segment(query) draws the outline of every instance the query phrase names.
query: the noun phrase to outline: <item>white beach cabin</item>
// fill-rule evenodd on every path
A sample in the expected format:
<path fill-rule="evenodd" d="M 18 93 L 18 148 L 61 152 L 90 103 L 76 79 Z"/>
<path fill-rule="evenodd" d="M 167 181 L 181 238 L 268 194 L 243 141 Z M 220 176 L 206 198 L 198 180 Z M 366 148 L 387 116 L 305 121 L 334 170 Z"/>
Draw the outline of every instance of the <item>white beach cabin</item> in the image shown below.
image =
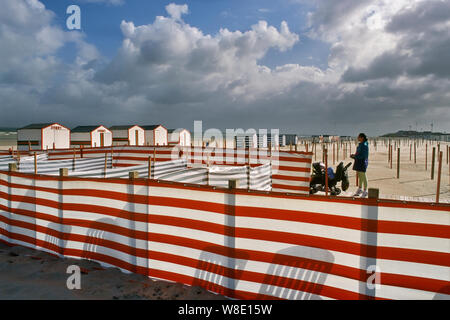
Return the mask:
<path fill-rule="evenodd" d="M 107 128 L 101 125 L 99 126 L 79 126 L 71 130 L 71 147 L 75 147 L 77 148 L 82 146 L 89 147 L 106 147 L 112 145 L 112 132 Z"/>
<path fill-rule="evenodd" d="M 60 149 L 70 148 L 70 129 L 57 123 L 41 123 L 37 124 L 31 124 L 17 130 L 17 142 L 18 150 L 37 150 Z"/>
<path fill-rule="evenodd" d="M 175 145 L 186 146 L 190 146 L 191 144 L 191 133 L 186 129 L 168 129 L 168 144 Z"/>
<path fill-rule="evenodd" d="M 135 125 L 116 125 L 118 126 L 113 126 L 108 129 L 112 132 L 112 141 L 113 145 L 125 145 L 140 146 L 144 145 L 145 141 L 145 132 L 143 128 L 139 126 Z"/>
<path fill-rule="evenodd" d="M 288 146 L 293 145 L 293 146 L 297 145 L 298 141 L 298 136 L 295 134 L 281 134 L 279 137 L 279 145 L 285 147 L 283 146 Z"/>
<path fill-rule="evenodd" d="M 145 143 L 146 145 L 155 146 L 164 146 L 168 145 L 168 130 L 163 126 L 159 124 L 157 125 L 146 125 L 141 127 L 145 130 Z"/>

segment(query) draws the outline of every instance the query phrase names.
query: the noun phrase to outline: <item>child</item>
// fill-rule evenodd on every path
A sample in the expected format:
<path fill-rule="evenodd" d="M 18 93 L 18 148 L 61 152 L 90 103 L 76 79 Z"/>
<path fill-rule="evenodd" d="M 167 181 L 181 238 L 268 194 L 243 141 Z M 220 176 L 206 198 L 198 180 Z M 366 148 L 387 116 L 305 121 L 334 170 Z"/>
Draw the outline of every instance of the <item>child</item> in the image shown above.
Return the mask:
<path fill-rule="evenodd" d="M 359 183 L 358 189 L 354 195 L 355 197 L 361 195 L 362 199 L 368 196 L 367 190 L 367 181 L 366 172 L 368 165 L 369 148 L 368 145 L 367 136 L 363 133 L 359 133 L 358 138 L 359 144 L 357 148 L 356 153 L 351 155 L 351 158 L 355 159 L 353 169 L 357 172 Z M 364 187 L 364 191 L 360 188 Z"/>

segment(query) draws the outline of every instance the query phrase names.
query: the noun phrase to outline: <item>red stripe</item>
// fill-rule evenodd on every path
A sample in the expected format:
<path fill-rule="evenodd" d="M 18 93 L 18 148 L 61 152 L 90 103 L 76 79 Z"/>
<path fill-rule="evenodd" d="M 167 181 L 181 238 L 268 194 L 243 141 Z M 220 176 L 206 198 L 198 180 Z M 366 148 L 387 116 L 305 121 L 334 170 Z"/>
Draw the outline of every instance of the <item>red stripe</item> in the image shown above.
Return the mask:
<path fill-rule="evenodd" d="M 299 176 L 295 176 L 279 175 L 274 175 L 273 174 L 272 179 L 286 180 L 293 181 L 297 181 L 308 182 L 310 181 L 310 177 Z"/>
<path fill-rule="evenodd" d="M 374 220 L 311 212 L 276 209 L 242 206 L 236 206 L 234 215 L 270 219 L 302 222 L 372 232 L 411 235 L 434 237 L 450 239 L 450 227 L 446 225 L 439 225 L 423 223 Z M 198 210 L 206 210 L 212 212 L 230 214 L 230 208 L 224 204 L 195 200 L 152 196 L 150 201 L 147 196 L 137 195 L 132 195 L 134 203 L 148 204 L 149 202 L 156 205 L 191 209 Z M 71 189 L 59 191 L 51 188 L 40 187 L 11 184 L 12 188 L 24 188 L 28 190 L 42 191 L 47 192 L 64 195 L 97 197 L 107 199 L 126 201 L 130 201 L 130 194 L 117 192 L 85 189 Z M 1 198 L 8 199 L 8 194 L 0 192 Z M 29 198 L 26 202 L 33 203 L 33 198 Z M 0 179 L 0 185 L 8 185 Z M 25 198 L 16 198 L 23 202 Z"/>
<path fill-rule="evenodd" d="M 278 170 L 286 171 L 301 172 L 310 173 L 310 170 L 312 170 L 308 167 L 299 167 L 287 166 L 283 166 L 279 165 L 278 168 Z M 274 164 L 273 165 L 274 167 L 278 167 Z"/>
<path fill-rule="evenodd" d="M 150 186 L 165 187 L 177 189 L 233 194 L 250 196 L 262 196 L 270 198 L 291 199 L 295 199 L 324 202 L 339 203 L 357 205 L 365 205 L 413 209 L 421 209 L 433 211 L 446 211 L 450 212 L 450 204 L 438 203 L 440 204 L 432 203 L 419 202 L 385 199 L 379 199 L 376 201 L 366 198 L 360 198 L 356 199 L 345 197 L 329 197 L 318 195 L 287 194 L 283 192 L 274 192 L 251 190 L 230 190 L 223 188 L 193 184 L 164 181 L 158 181 L 146 179 L 136 179 L 131 182 L 129 179 L 109 178 L 91 178 L 69 177 L 60 177 L 40 175 L 36 175 L 28 173 L 1 171 L 0 169 L 0 174 L 4 174 L 8 176 L 20 177 L 32 180 L 51 181 L 73 181 L 96 182 L 111 184 L 129 184 Z M 0 184 L 10 186 L 7 182 L 0 180 Z"/>
<path fill-rule="evenodd" d="M 310 193 L 309 192 L 309 187 L 299 186 L 284 185 L 282 184 L 272 183 L 272 188 L 277 189 L 285 189 L 297 191 L 302 191 Z"/>
<path fill-rule="evenodd" d="M 203 270 L 209 270 L 221 275 L 229 275 L 232 271 L 222 266 L 200 262 L 194 259 L 160 252 L 134 248 L 108 240 L 72 234 L 66 234 L 50 229 L 39 226 L 37 226 L 37 231 L 67 240 L 78 241 L 89 244 L 99 245 L 139 257 L 152 259 L 184 265 Z M 404 281 L 399 281 L 398 275 L 390 274 L 381 274 L 382 284 L 389 285 L 396 285 L 409 288 L 414 288 L 419 290 L 434 291 L 440 290 L 447 282 L 444 281 L 406 276 L 399 276 Z M 305 281 L 297 280 L 281 277 L 272 277 L 258 272 L 244 271 L 235 271 L 240 274 L 237 278 L 243 280 L 267 284 L 272 284 L 293 289 L 297 289 L 311 284 Z M 303 268 L 324 273 L 329 273 L 327 265 L 333 268 L 333 264 L 308 259 L 294 258 L 287 256 L 291 262 L 286 266 Z M 18 234 L 12 234 L 0 228 L 1 233 L 7 235 L 8 237 L 24 241 L 52 250 L 61 254 L 70 255 L 70 251 L 75 249 L 61 248 L 53 244 Z M 332 291 L 337 290 L 351 294 L 355 293 L 325 286 L 317 293 L 318 285 L 311 288 L 305 288 L 301 291 L 316 293 L 333 298 L 349 299 L 345 298 L 341 295 L 335 296 L 331 294 Z M 274 263 L 287 262 L 279 255 L 272 255 L 269 262 Z M 83 251 L 80 257 L 89 258 L 91 254 Z M 131 269 L 124 268 L 135 273 L 136 266 L 130 265 Z M 234 256 L 241 259 L 246 258 L 235 252 Z M 220 249 L 230 252 L 230 250 L 223 247 L 210 247 Z M 276 256 L 282 259 L 278 262 L 272 259 Z M 363 276 L 361 280 L 365 281 L 367 276 Z M 211 251 L 214 253 L 223 254 L 223 252 L 217 252 Z M 28 237 L 31 241 L 23 240 Z M 247 252 L 241 251 L 244 256 Z M 20 222 L 18 224 L 31 224 Z"/>
<path fill-rule="evenodd" d="M 147 215 L 100 206 L 80 204 L 61 204 L 49 200 L 33 199 L 29 197 L 9 196 L 10 201 L 19 201 L 33 203 L 63 210 L 73 210 L 98 213 L 133 220 L 165 225 L 169 225 L 184 228 L 189 228 L 218 234 L 250 239 L 278 242 L 313 247 L 326 248 L 330 250 L 374 258 L 432 264 L 446 266 L 450 266 L 450 254 L 438 252 L 413 249 L 408 249 L 385 247 L 361 244 L 347 241 L 301 234 L 276 231 L 254 229 L 248 228 L 233 228 L 219 224 L 184 218 L 172 217 L 156 215 Z M 21 209 L 9 209 L 9 211 L 20 214 Z M 117 227 L 116 234 L 122 231 L 121 227 Z M 37 218 L 39 214 L 44 218 L 44 213 L 35 213 Z M 155 201 L 151 200 L 151 204 L 156 205 Z M 8 208 L 0 205 L 0 208 L 4 207 L 7 212 Z M 138 235 L 140 231 L 132 231 Z"/>

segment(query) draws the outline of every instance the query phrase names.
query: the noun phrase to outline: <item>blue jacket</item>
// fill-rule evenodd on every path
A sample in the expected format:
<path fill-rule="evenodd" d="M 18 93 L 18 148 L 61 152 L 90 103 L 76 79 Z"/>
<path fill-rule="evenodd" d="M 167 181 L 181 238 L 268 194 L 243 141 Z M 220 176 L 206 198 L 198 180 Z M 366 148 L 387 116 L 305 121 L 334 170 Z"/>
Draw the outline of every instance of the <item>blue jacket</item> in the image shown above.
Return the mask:
<path fill-rule="evenodd" d="M 369 154 L 369 150 L 368 143 L 367 141 L 359 143 L 359 144 L 356 151 L 355 156 L 356 159 L 364 160 L 368 159 Z"/>
<path fill-rule="evenodd" d="M 368 142 L 367 141 L 359 143 L 355 155 L 355 160 L 353 168 L 353 170 L 362 172 L 366 172 L 368 165 L 368 159 L 369 153 Z"/>

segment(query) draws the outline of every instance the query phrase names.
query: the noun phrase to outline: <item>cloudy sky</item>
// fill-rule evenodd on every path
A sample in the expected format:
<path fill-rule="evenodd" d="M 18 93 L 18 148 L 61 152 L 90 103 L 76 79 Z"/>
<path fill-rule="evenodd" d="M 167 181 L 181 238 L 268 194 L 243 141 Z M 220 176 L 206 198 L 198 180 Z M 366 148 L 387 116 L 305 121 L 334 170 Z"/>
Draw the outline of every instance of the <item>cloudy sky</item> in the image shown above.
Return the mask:
<path fill-rule="evenodd" d="M 450 131 L 450 0 L 442 0 L 188 0 L 177 2 L 153 0 L 0 0 L 0 126 L 22 126 L 32 122 L 56 121 L 71 127 L 84 124 L 148 124 L 161 123 L 171 128 L 193 128 L 193 120 L 203 120 L 203 128 L 278 128 L 282 131 L 303 134 L 356 134 L 361 131 L 374 135 L 405 129 L 429 130 L 432 122 L 436 131 Z M 67 6 L 77 4 L 81 9 L 81 30 L 67 30 Z"/>

